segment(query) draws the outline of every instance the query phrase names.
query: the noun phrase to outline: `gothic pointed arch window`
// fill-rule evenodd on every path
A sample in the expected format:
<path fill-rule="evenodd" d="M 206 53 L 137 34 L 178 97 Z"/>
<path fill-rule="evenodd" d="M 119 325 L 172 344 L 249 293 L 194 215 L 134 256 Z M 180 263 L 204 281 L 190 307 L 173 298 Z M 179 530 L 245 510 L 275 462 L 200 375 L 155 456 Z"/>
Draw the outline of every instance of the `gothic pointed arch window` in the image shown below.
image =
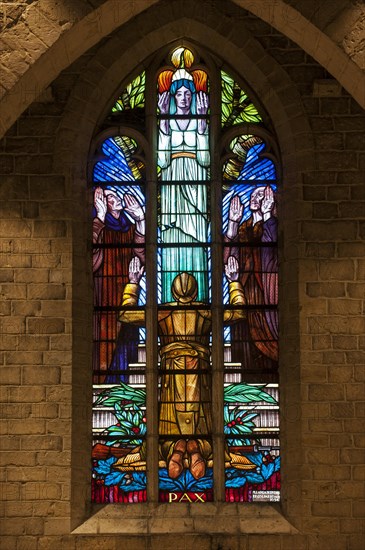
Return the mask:
<path fill-rule="evenodd" d="M 238 78 L 208 53 L 186 45 L 161 52 L 144 71 L 134 74 L 120 92 L 94 141 L 90 177 L 93 190 L 93 251 L 94 297 L 92 500 L 96 503 L 171 502 L 239 502 L 278 501 L 280 497 L 280 449 L 279 440 L 277 219 L 278 153 L 268 119 Z"/>

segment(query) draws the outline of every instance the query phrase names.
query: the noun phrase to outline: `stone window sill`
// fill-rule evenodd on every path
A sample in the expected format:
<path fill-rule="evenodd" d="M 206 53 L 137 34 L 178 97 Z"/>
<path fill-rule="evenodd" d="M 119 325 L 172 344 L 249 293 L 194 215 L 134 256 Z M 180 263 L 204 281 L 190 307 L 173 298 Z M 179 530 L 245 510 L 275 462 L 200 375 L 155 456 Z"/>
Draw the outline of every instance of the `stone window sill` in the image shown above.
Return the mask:
<path fill-rule="evenodd" d="M 202 504 L 179 503 L 173 504 L 111 505 L 94 507 L 94 514 L 82 524 L 72 531 L 72 534 L 82 535 L 105 534 L 120 534 L 131 535 L 180 533 L 184 534 L 203 533 L 216 534 L 294 534 L 299 532 L 283 517 L 279 506 L 270 504 L 237 504 L 225 503 L 221 504 L 207 503 Z"/>

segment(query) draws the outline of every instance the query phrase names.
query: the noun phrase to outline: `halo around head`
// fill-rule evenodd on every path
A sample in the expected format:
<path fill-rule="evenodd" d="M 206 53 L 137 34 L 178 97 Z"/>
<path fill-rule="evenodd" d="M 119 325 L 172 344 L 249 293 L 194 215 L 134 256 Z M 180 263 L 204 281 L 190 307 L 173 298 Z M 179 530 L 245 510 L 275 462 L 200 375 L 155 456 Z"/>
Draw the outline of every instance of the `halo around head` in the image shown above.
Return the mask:
<path fill-rule="evenodd" d="M 183 47 L 179 47 L 172 52 L 171 58 L 172 64 L 177 68 L 184 68 L 189 69 L 192 65 L 194 61 L 194 56 L 192 52 L 188 49 Z"/>

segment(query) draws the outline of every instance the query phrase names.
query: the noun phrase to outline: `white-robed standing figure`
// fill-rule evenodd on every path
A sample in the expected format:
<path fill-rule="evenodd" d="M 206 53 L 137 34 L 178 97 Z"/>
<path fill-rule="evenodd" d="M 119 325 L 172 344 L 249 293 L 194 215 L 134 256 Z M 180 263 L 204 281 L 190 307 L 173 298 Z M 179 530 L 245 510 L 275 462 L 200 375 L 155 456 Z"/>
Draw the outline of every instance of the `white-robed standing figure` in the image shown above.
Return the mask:
<path fill-rule="evenodd" d="M 194 247 L 188 245 L 208 242 L 209 227 L 207 195 L 207 182 L 209 175 L 210 156 L 209 149 L 209 134 L 206 116 L 208 109 L 208 95 L 204 90 L 197 91 L 192 74 L 181 68 L 174 72 L 169 90 L 159 94 L 158 104 L 161 116 L 159 129 L 158 164 L 161 169 L 161 181 L 160 206 L 161 210 L 160 233 L 161 243 L 180 246 L 162 248 L 161 262 L 162 278 L 162 303 L 171 300 L 171 284 L 176 275 L 184 271 L 193 273 L 197 281 L 199 290 L 198 300 L 205 302 L 208 298 L 208 259 L 206 247 L 200 246 Z M 168 117 L 176 114 L 176 118 Z"/>

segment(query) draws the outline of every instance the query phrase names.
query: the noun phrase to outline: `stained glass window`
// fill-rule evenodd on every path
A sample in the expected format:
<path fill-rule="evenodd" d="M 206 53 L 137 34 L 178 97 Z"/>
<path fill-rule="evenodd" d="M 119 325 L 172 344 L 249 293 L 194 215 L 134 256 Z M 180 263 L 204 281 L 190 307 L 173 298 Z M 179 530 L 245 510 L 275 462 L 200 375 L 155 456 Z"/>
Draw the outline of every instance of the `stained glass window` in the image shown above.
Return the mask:
<path fill-rule="evenodd" d="M 280 499 L 280 442 L 279 431 L 277 214 L 278 166 L 275 143 L 259 111 L 237 79 L 231 78 L 229 70 L 217 69 L 210 56 L 181 45 L 133 79 L 120 92 L 96 142 L 92 177 L 93 197 L 94 337 L 93 362 L 94 400 L 93 417 L 92 502 L 206 502 L 224 499 L 228 502 L 274 502 Z"/>

